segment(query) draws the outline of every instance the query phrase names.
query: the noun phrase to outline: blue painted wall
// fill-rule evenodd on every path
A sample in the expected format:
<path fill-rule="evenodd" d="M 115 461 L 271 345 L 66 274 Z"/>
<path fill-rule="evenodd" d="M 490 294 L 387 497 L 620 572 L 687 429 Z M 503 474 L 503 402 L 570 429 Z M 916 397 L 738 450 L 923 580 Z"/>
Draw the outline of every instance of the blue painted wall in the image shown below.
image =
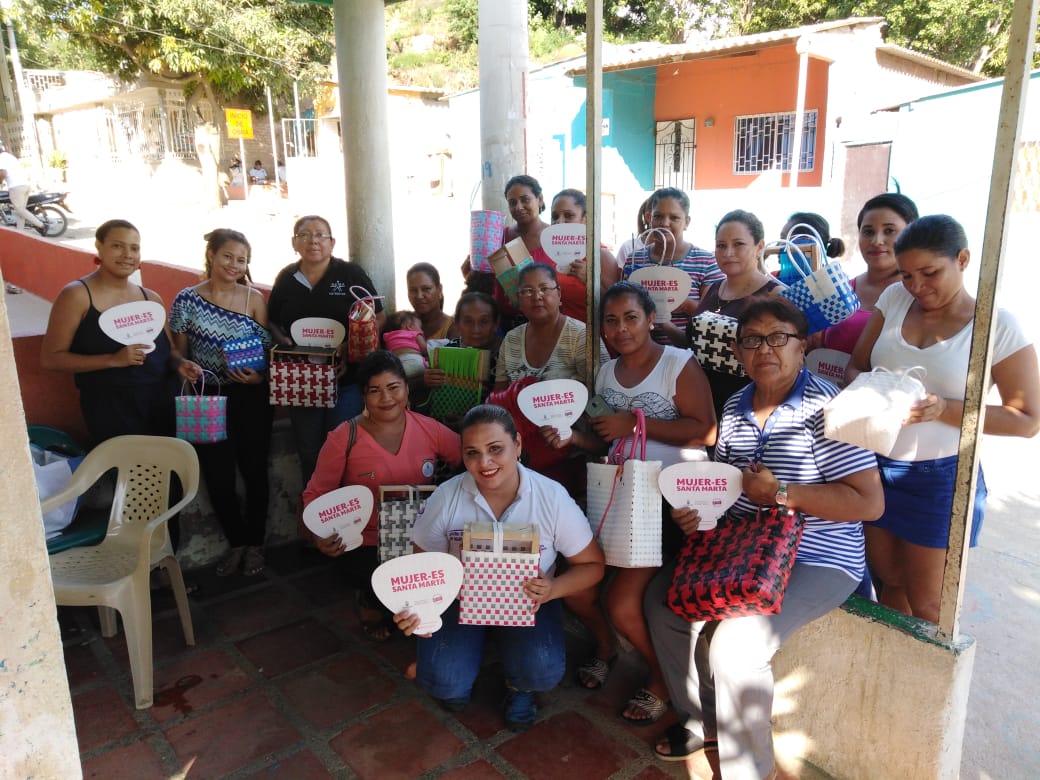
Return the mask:
<path fill-rule="evenodd" d="M 656 74 L 655 67 L 634 70 L 604 73 L 603 78 L 603 117 L 609 119 L 610 133 L 603 137 L 605 185 L 610 188 L 611 183 L 607 178 L 607 150 L 611 148 L 618 159 L 614 163 L 622 163 L 641 190 L 652 191 L 654 183 L 654 150 L 655 134 L 654 105 Z M 574 119 L 571 130 L 572 150 L 580 148 L 584 155 L 585 108 L 583 104 L 580 112 Z M 584 77 L 576 77 L 574 85 L 584 91 L 586 82 Z"/>

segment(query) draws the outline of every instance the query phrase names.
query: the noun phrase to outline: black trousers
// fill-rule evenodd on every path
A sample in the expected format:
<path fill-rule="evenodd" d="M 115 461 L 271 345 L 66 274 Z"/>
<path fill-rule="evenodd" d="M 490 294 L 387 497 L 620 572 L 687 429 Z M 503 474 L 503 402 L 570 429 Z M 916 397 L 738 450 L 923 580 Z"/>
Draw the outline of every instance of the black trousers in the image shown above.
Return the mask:
<path fill-rule="evenodd" d="M 228 439 L 222 442 L 196 445 L 201 471 L 222 529 L 232 547 L 247 546 L 262 546 L 264 542 L 269 499 L 268 459 L 270 447 L 273 411 L 269 403 L 267 384 L 250 385 L 238 383 L 222 385 L 222 391 L 228 395 L 227 412 Z M 236 491 L 236 471 L 242 475 L 245 491 L 245 505 L 243 514 Z"/>

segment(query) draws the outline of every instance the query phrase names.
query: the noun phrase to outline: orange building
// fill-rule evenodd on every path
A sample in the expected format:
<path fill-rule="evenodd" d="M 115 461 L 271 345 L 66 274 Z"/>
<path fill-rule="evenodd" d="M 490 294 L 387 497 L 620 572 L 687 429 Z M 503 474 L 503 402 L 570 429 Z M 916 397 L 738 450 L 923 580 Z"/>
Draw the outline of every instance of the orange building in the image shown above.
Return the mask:
<path fill-rule="evenodd" d="M 980 80 L 973 72 L 884 41 L 886 22 L 880 17 L 847 19 L 772 32 L 675 45 L 639 44 L 611 49 L 603 54 L 604 91 L 619 83 L 639 81 L 652 86 L 653 121 L 642 134 L 615 139 L 616 151 L 641 181 L 653 181 L 654 187 L 675 186 L 689 193 L 694 217 L 691 233 L 704 240 L 715 218 L 734 207 L 752 210 L 777 231 L 792 210 L 823 212 L 850 239 L 855 214 L 865 198 L 889 189 L 889 147 L 895 131 L 895 115 L 887 109 L 938 88 L 965 85 Z M 643 193 L 625 193 L 617 199 L 633 212 Z M 582 82 L 584 67 L 566 71 Z M 609 170 L 604 166 L 604 186 L 610 190 Z M 627 110 L 615 100 L 614 115 Z"/>

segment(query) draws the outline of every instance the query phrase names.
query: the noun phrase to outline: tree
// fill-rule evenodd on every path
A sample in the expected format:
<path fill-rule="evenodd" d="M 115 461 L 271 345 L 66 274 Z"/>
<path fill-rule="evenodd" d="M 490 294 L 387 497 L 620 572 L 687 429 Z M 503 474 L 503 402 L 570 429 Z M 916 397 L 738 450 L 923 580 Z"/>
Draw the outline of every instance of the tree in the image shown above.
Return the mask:
<path fill-rule="evenodd" d="M 1012 5 L 1012 0 L 841 0 L 829 3 L 824 0 L 785 0 L 781 2 L 759 2 L 747 0 L 745 4 L 750 7 L 744 32 L 760 32 L 850 17 L 882 17 L 888 22 L 887 41 L 971 70 L 979 74 L 993 76 L 1001 75 L 1005 64 Z"/>
<path fill-rule="evenodd" d="M 253 0 L 15 0 L 13 13 L 31 60 L 51 68 L 80 67 L 85 63 L 131 82 L 144 73 L 166 84 L 181 86 L 189 96 L 202 93 L 218 104 L 227 101 L 262 109 L 266 86 L 287 99 L 294 79 L 298 79 L 309 93 L 311 86 L 328 77 L 327 66 L 332 54 L 332 18 L 330 8 L 279 0 L 258 3 Z"/>

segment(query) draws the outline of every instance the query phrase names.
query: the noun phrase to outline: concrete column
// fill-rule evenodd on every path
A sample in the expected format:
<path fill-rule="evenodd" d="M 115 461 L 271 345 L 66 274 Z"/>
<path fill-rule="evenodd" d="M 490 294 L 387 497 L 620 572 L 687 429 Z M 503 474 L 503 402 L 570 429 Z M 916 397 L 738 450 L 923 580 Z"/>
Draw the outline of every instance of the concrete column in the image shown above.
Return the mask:
<path fill-rule="evenodd" d="M 526 171 L 526 81 L 528 69 L 528 10 L 526 0 L 479 0 L 479 45 L 482 208 L 502 210 L 504 185 L 510 177 Z"/>
<path fill-rule="evenodd" d="M 359 264 L 368 273 L 388 308 L 394 308 L 395 275 L 393 243 L 392 207 L 387 118 L 387 64 L 383 0 L 334 0 L 335 32 L 346 189 L 346 212 L 348 231 L 349 259 Z"/>
<path fill-rule="evenodd" d="M 39 505 L 30 457 L 23 410 L 5 301 L 0 295 L 0 440 L 6 444 L 0 451 L 0 501 L 4 507 L 3 540 L 0 544 L 0 624 L 3 628 L 0 637 L 0 776 L 24 778 L 35 777 L 80 778 L 81 772 L 77 742 Z"/>

